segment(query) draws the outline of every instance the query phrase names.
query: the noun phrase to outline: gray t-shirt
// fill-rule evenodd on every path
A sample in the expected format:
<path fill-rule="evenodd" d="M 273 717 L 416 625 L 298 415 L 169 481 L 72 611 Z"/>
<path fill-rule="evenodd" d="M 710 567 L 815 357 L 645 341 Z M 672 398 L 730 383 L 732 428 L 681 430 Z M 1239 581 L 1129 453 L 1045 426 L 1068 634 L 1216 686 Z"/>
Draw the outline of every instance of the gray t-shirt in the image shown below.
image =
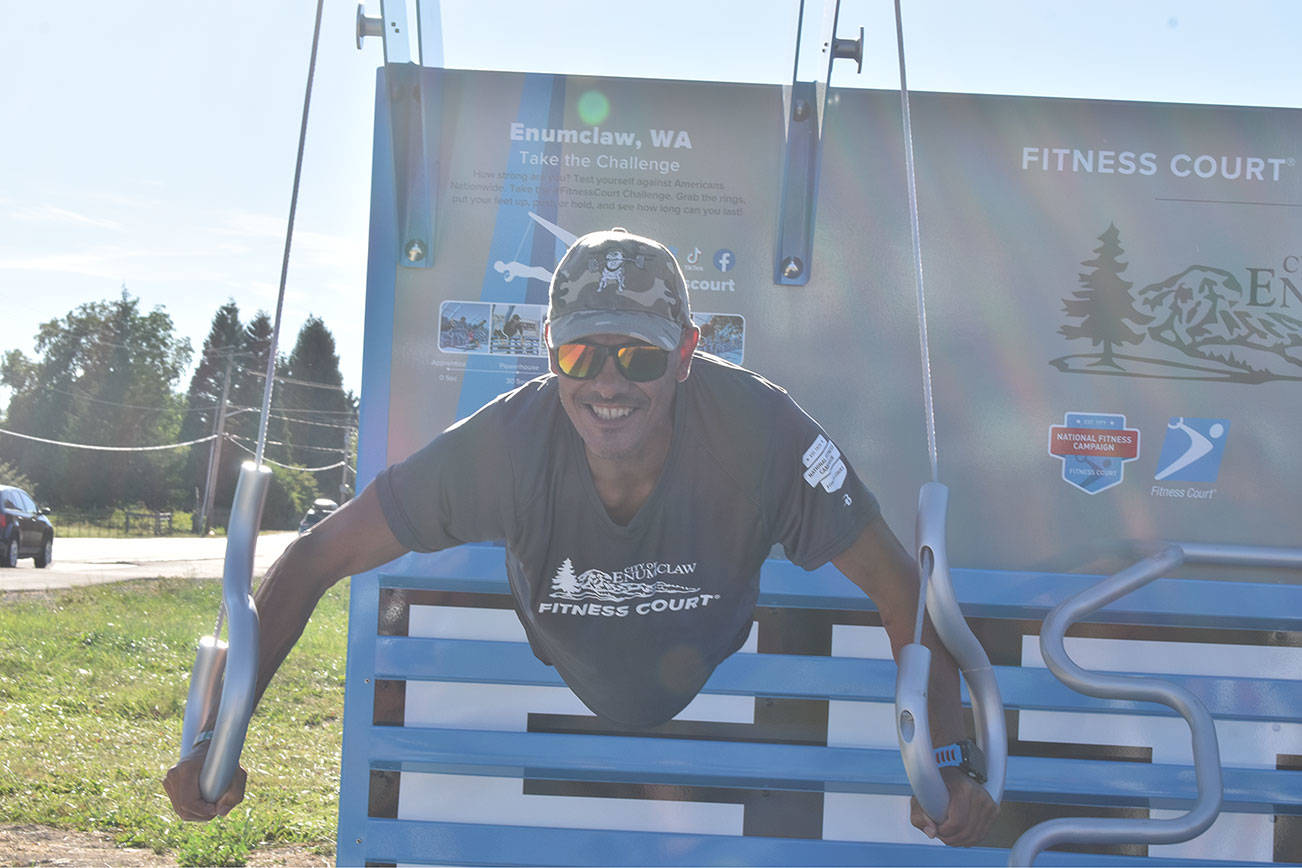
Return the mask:
<path fill-rule="evenodd" d="M 821 428 L 779 387 L 749 371 L 698 352 L 689 378 L 677 387 L 671 447 L 658 484 L 628 526 L 613 523 L 598 496 L 580 439 L 560 404 L 555 376 L 546 375 L 498 398 L 376 478 L 380 504 L 395 538 L 415 551 L 433 551 L 468 542 L 505 539 L 507 572 L 517 609 L 536 655 L 555 667 L 578 697 L 596 714 L 628 726 L 650 726 L 673 717 L 695 696 L 715 667 L 744 642 L 750 628 L 761 564 L 779 542 L 792 562 L 811 570 L 843 552 L 878 513 L 877 503 Z"/>

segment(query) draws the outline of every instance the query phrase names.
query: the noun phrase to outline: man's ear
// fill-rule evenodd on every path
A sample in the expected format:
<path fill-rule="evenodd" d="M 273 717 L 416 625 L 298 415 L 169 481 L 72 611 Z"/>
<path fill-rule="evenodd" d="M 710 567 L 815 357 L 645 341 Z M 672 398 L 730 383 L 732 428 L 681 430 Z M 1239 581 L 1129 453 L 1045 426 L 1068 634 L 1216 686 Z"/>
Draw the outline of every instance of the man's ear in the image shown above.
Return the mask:
<path fill-rule="evenodd" d="M 683 382 L 689 377 L 693 355 L 699 341 L 700 332 L 698 327 L 693 326 L 689 329 L 684 329 L 683 338 L 677 350 L 676 363 L 677 371 L 676 378 L 678 382 Z"/>
<path fill-rule="evenodd" d="M 547 348 L 547 353 L 549 369 L 552 374 L 560 376 L 560 372 L 555 363 L 553 354 L 550 352 L 549 321 L 544 321 L 544 335 L 543 333 L 544 348 Z"/>

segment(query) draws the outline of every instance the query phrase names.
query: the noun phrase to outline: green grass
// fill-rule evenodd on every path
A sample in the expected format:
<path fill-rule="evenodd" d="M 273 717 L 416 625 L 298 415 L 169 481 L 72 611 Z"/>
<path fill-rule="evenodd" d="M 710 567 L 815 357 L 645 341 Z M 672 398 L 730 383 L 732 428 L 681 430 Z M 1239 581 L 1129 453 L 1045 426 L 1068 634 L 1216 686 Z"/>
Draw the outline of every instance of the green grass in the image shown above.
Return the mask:
<path fill-rule="evenodd" d="M 241 865 L 251 848 L 296 843 L 328 856 L 334 852 L 347 620 L 347 581 L 332 589 L 323 599 L 297 646 L 286 660 L 254 715 L 241 761 L 250 774 L 245 800 L 226 817 L 202 825 L 176 818 L 161 787 L 162 775 L 175 762 L 190 672 L 198 638 L 213 627 L 220 598 L 220 581 L 156 580 L 97 586 L 38 597 L 18 595 L 0 603 L 0 822 L 46 824 L 74 830 L 110 832 L 119 843 L 173 854 L 180 865 Z"/>

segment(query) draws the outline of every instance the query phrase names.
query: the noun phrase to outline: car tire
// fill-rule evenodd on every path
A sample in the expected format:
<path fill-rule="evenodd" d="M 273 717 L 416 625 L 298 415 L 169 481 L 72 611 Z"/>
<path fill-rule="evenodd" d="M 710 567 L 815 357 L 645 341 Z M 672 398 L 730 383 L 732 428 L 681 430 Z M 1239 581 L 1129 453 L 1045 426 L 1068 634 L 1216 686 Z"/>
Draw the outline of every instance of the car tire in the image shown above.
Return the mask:
<path fill-rule="evenodd" d="M 0 551 L 0 566 L 5 567 L 12 568 L 17 566 L 19 550 L 17 537 L 16 536 L 5 543 L 2 551 Z"/>
<path fill-rule="evenodd" d="M 52 537 L 47 537 L 44 542 L 42 549 L 34 558 L 34 563 L 37 568 L 46 568 L 52 561 Z"/>

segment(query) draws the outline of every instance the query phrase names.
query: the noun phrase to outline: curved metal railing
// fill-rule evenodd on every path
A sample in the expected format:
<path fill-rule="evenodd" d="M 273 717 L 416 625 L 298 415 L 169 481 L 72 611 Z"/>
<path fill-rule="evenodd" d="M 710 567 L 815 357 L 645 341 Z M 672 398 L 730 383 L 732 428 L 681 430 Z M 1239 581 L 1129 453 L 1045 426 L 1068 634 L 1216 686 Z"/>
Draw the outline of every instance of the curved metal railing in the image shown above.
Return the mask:
<path fill-rule="evenodd" d="M 1221 769 L 1218 744 L 1213 720 L 1203 704 L 1188 690 L 1157 678 L 1090 672 L 1079 667 L 1068 655 L 1063 644 L 1066 630 L 1075 622 L 1187 562 L 1228 565 L 1302 567 L 1302 549 L 1182 543 L 1170 543 L 1161 550 L 1063 602 L 1046 617 L 1041 630 L 1040 645 L 1045 662 L 1057 678 L 1078 692 L 1095 697 L 1155 701 L 1175 709 L 1190 724 L 1197 789 L 1196 801 L 1188 813 L 1172 819 L 1119 819 L 1059 818 L 1033 826 L 1020 837 L 1010 851 L 1009 866 L 1030 866 L 1042 850 L 1064 843 L 1110 844 L 1119 843 L 1166 844 L 1190 840 L 1209 828 L 1219 813 L 1222 797 Z"/>
<path fill-rule="evenodd" d="M 896 724 L 901 753 L 912 789 L 926 814 L 939 824 L 948 810 L 948 789 L 940 773 L 930 735 L 927 693 L 932 652 L 920 643 L 924 605 L 942 642 L 954 658 L 968 684 L 976 727 L 977 741 L 987 760 L 985 788 L 997 805 L 1002 797 L 1006 770 L 1007 744 L 1003 707 L 994 673 L 985 651 L 962 615 L 950 578 L 945 539 L 948 488 L 939 482 L 924 483 L 919 496 L 915 551 L 920 577 L 919 602 L 914 642 L 905 646 L 900 655 L 896 692 Z"/>
<path fill-rule="evenodd" d="M 259 626 L 257 610 L 250 592 L 257 535 L 271 473 L 270 468 L 246 461 L 241 467 L 228 526 L 223 578 L 223 607 L 228 619 L 228 641 L 224 642 L 215 635 L 202 637 L 198 648 L 182 727 L 181 758 L 193 751 L 201 726 L 215 715 L 210 744 L 200 776 L 200 791 L 206 801 L 215 802 L 227 791 L 237 768 L 254 705 L 259 651 Z"/>

